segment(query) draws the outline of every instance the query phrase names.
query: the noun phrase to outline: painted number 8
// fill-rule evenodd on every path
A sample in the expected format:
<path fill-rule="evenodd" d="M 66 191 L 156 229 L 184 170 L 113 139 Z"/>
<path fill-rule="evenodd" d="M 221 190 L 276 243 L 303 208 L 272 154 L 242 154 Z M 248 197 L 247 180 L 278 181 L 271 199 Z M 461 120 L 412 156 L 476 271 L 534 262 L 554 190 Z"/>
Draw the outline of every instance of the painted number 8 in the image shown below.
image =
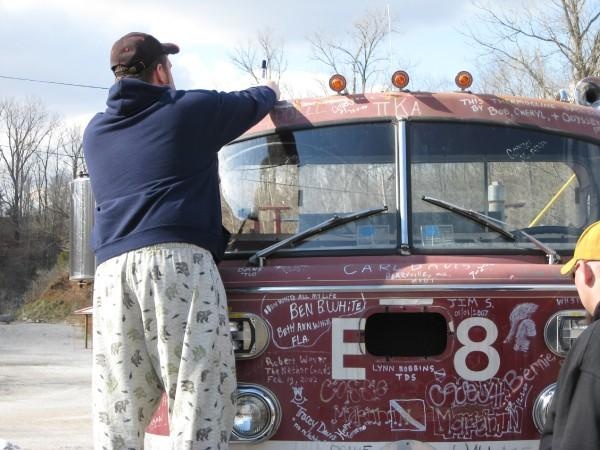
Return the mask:
<path fill-rule="evenodd" d="M 496 340 L 498 336 L 498 330 L 495 324 L 487 318 L 473 317 L 464 320 L 459 324 L 456 334 L 458 341 L 463 345 L 456 353 L 454 357 L 454 367 L 459 376 L 468 381 L 482 381 L 487 380 L 495 376 L 499 369 L 500 365 L 500 356 L 496 349 L 491 346 Z M 487 367 L 476 371 L 467 367 L 466 360 L 468 355 L 473 352 L 482 352 L 486 354 L 488 361 Z M 484 329 L 486 334 L 484 340 L 477 342 L 472 341 L 469 335 L 469 331 L 474 327 L 480 327 Z"/>

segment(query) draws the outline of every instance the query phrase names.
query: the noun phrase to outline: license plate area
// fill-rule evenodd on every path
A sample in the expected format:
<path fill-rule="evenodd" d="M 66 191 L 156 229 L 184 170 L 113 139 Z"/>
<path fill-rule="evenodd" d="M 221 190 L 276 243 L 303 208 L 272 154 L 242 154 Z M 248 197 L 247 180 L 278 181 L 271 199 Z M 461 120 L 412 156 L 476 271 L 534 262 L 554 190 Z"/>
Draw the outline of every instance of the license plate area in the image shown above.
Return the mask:
<path fill-rule="evenodd" d="M 439 356 L 447 350 L 448 344 L 449 327 L 446 318 L 439 312 L 383 312 L 372 314 L 366 319 L 364 336 L 366 352 L 375 356 L 396 357 L 426 357 Z"/>

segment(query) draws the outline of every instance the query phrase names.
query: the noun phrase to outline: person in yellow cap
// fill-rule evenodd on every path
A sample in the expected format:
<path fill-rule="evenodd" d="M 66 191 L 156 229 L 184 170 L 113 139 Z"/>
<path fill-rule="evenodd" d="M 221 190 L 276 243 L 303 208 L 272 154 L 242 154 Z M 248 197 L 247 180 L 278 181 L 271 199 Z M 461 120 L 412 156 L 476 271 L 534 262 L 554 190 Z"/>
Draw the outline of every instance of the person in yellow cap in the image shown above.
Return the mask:
<path fill-rule="evenodd" d="M 572 276 L 582 304 L 591 317 L 591 323 L 575 342 L 562 366 L 557 383 L 557 388 L 550 407 L 540 442 L 540 449 L 547 450 L 596 450 L 600 449 L 600 323 L 598 319 L 600 315 L 600 232 L 600 222 L 596 222 L 584 230 L 577 243 L 573 257 L 561 269 L 561 274 Z"/>

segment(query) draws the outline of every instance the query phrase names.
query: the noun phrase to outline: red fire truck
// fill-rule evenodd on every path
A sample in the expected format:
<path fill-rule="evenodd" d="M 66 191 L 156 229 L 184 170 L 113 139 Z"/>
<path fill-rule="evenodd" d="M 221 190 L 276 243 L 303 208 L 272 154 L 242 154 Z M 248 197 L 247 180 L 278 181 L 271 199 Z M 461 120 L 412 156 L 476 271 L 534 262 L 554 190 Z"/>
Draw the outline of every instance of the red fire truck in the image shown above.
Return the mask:
<path fill-rule="evenodd" d="M 412 92 L 404 88 L 409 75 L 398 71 L 393 78 L 399 89 L 377 94 L 345 95 L 343 78 L 334 76 L 329 84 L 341 93 L 329 97 L 279 102 L 270 116 L 219 152 L 224 223 L 233 234 L 220 270 L 228 295 L 232 336 L 237 355 L 238 409 L 232 434 L 232 448 L 264 450 L 372 450 L 523 450 L 536 448 L 559 369 L 572 343 L 586 325 L 573 282 L 559 275 L 560 262 L 570 257 L 580 232 L 589 224 L 600 219 L 600 108 L 600 79 L 588 78 L 577 86 L 578 103 L 477 94 L 469 91 L 470 74 L 457 75 L 458 91 L 446 93 Z M 162 449 L 168 435 L 168 417 L 163 403 L 148 429 L 147 448 Z"/>

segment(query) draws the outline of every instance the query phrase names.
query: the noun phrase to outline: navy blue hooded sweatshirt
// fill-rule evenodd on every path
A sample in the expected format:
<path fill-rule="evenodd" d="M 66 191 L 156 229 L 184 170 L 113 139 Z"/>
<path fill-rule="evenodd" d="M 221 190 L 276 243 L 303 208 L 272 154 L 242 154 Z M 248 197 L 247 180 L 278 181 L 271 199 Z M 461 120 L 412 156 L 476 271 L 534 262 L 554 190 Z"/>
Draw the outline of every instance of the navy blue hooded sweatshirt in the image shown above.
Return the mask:
<path fill-rule="evenodd" d="M 125 252 L 150 245 L 169 242 L 181 242 L 194 244 L 211 251 L 217 262 L 222 256 L 227 237 L 222 225 L 217 153 L 222 146 L 236 138 L 263 118 L 275 104 L 276 95 L 269 87 L 261 86 L 237 92 L 225 93 L 201 90 L 182 91 L 127 78 L 116 82 L 110 89 L 106 112 L 97 114 L 86 127 L 83 138 L 83 148 L 96 205 L 92 243 L 98 264 Z"/>

